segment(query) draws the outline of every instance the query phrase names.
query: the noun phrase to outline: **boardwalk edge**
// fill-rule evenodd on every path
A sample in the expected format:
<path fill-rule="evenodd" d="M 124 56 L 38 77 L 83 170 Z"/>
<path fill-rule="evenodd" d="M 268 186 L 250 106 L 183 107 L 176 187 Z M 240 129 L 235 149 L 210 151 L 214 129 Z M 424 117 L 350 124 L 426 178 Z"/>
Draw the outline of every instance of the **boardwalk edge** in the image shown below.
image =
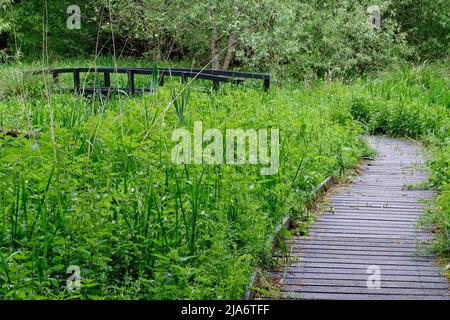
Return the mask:
<path fill-rule="evenodd" d="M 314 193 L 315 195 L 313 199 L 307 204 L 307 208 L 309 209 L 318 197 L 327 191 L 330 187 L 339 177 L 335 175 L 330 175 L 321 182 L 316 188 Z M 271 237 L 271 249 L 279 244 L 279 240 L 281 236 L 281 232 L 284 228 L 288 228 L 290 224 L 291 217 L 288 215 L 283 218 L 281 223 L 274 228 L 274 233 Z M 257 267 L 250 277 L 249 282 L 247 289 L 242 299 L 243 300 L 253 300 L 255 296 L 256 292 L 255 287 L 259 280 L 258 276 Z"/>

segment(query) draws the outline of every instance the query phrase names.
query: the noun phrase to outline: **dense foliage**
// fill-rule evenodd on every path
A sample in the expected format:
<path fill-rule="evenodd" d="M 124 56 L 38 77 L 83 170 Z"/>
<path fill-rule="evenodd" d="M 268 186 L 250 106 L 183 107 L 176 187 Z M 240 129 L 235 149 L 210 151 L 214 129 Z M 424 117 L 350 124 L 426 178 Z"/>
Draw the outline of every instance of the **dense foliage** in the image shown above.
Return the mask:
<path fill-rule="evenodd" d="M 84 286 L 79 296 L 90 298 L 241 298 L 254 267 L 270 258 L 269 236 L 285 214 L 306 218 L 304 208 L 320 181 L 329 175 L 355 165 L 366 148 L 360 137 L 361 130 L 352 120 L 349 110 L 341 107 L 340 85 L 322 85 L 310 90 L 273 89 L 268 95 L 251 88 L 226 88 L 218 94 L 203 93 L 193 88 L 187 110 L 184 114 L 185 127 L 192 131 L 194 120 L 203 120 L 203 128 L 281 128 L 280 172 L 273 176 L 261 176 L 256 165 L 185 165 L 174 165 L 170 158 L 172 147 L 171 136 L 173 129 L 183 126 L 173 107 L 165 114 L 164 109 L 178 83 L 169 84 L 155 94 L 131 99 L 117 97 L 107 101 L 74 97 L 70 94 L 52 96 L 50 109 L 45 97 L 25 102 L 15 95 L 0 103 L 0 127 L 31 128 L 39 134 L 36 139 L 3 137 L 0 141 L 0 251 L 0 293 L 8 298 L 68 297 L 63 275 L 68 265 L 81 265 Z"/>
<path fill-rule="evenodd" d="M 359 156 L 369 153 L 360 137 L 363 127 L 370 132 L 406 136 L 423 140 L 434 154 L 429 163 L 432 170 L 431 185 L 442 190 L 434 211 L 427 216 L 438 232 L 437 251 L 448 255 L 449 201 L 449 94 L 444 90 L 448 85 L 445 68 L 432 67 L 401 68 L 373 80 L 361 81 L 350 86 L 337 82 L 316 84 L 295 89 L 274 88 L 267 94 L 251 88 L 225 88 L 215 95 L 199 84 L 193 87 L 187 108 L 181 118 L 173 106 L 164 112 L 174 90 L 180 90 L 179 83 L 171 82 L 155 94 L 132 99 L 116 97 L 109 100 L 58 95 L 52 97 L 50 106 L 41 91 L 42 82 L 27 81 L 20 87 L 4 93 L 0 108 L 0 126 L 33 129 L 38 135 L 32 139 L 4 137 L 0 141 L 1 171 L 0 206 L 0 274 L 2 293 L 7 298 L 69 297 L 62 274 L 67 266 L 73 264 L 82 266 L 84 287 L 78 296 L 88 298 L 239 298 L 245 290 L 249 276 L 256 264 L 267 262 L 270 256 L 268 239 L 274 227 L 287 213 L 301 220 L 310 220 L 304 209 L 316 186 L 327 175 L 340 172 L 357 163 Z M 258 167 L 250 165 L 230 166 L 174 165 L 170 159 L 172 130 L 183 126 L 192 130 L 194 120 L 202 120 L 204 128 L 280 128 L 281 142 L 280 171 L 274 176 L 259 176 Z M 21 99 L 31 93 L 35 100 Z"/>
<path fill-rule="evenodd" d="M 437 235 L 434 249 L 448 260 L 450 253 L 450 106 L 448 61 L 441 62 L 448 56 L 449 1 L 382 0 L 377 3 L 381 9 L 381 27 L 368 28 L 366 8 L 374 3 L 367 0 L 312 1 L 271 0 L 173 1 L 77 0 L 82 13 L 80 30 L 66 28 L 68 0 L 42 0 L 28 1 L 0 0 L 0 299 L 89 298 L 197 299 L 242 297 L 255 266 L 270 262 L 270 235 L 286 214 L 307 225 L 312 218 L 304 208 L 314 195 L 317 184 L 326 177 L 356 166 L 361 156 L 371 153 L 362 137 L 366 133 L 407 137 L 421 141 L 431 153 L 428 164 L 432 174 L 427 186 L 441 191 L 432 210 L 423 217 L 423 225 L 433 228 Z M 167 78 L 165 87 L 158 87 L 155 81 L 137 77 L 137 83 L 158 89 L 152 94 L 140 96 L 81 96 L 60 92 L 45 75 L 30 72 L 48 66 L 151 66 L 180 65 L 267 71 L 276 74 L 276 82 L 266 94 L 250 81 L 241 86 L 226 85 L 217 92 L 198 79 L 187 91 L 176 79 Z M 175 165 L 171 160 L 173 130 L 180 128 L 193 129 L 195 120 L 203 121 L 203 128 L 280 129 L 280 170 L 273 176 L 261 176 L 257 165 Z M 73 293 L 66 290 L 67 266 L 81 266 L 82 289 Z M 126 76 L 111 75 L 113 86 L 126 84 Z M 418 61 L 437 58 L 439 62 L 410 65 L 406 60 Z M 4 134 L 7 128 L 23 132 L 17 138 Z M 72 78 L 60 76 L 61 86 L 72 86 Z M 91 84 L 100 81 L 90 74 L 81 81 Z"/>
<path fill-rule="evenodd" d="M 349 77 L 397 63 L 405 59 L 425 59 L 447 57 L 449 44 L 449 2 L 444 0 L 434 1 L 384 0 L 373 3 L 367 0 L 311 1 L 271 0 L 227 1 L 171 1 L 149 0 L 142 1 L 110 0 L 76 1 L 81 10 L 81 29 L 67 29 L 66 21 L 69 16 L 65 10 L 74 1 L 64 0 L 37 0 L 15 2 L 4 11 L 2 21 L 8 22 L 8 54 L 16 57 L 18 52 L 29 58 L 41 58 L 45 42 L 50 57 L 64 57 L 98 53 L 114 53 L 125 56 L 142 57 L 149 61 L 181 60 L 190 65 L 203 66 L 209 63 L 214 68 L 242 67 L 301 77 Z M 367 24 L 367 8 L 375 3 L 381 10 L 381 28 L 370 29 Z M 11 0 L 1 0 L 7 5 Z M 47 41 L 42 41 L 44 34 Z"/>
<path fill-rule="evenodd" d="M 393 0 L 389 8 L 395 11 L 401 30 L 407 34 L 408 45 L 412 47 L 415 52 L 413 56 L 415 60 L 429 60 L 444 57 L 448 57 L 450 45 L 449 41 L 450 37 L 450 2 L 445 0 L 435 0 L 431 1 L 415 0 Z"/>

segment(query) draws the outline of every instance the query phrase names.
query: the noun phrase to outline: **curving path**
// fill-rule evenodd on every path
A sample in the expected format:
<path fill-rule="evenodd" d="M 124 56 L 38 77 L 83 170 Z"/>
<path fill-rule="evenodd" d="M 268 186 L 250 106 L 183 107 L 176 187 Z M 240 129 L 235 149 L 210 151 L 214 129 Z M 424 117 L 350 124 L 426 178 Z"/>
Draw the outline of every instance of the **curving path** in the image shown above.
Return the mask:
<path fill-rule="evenodd" d="M 416 223 L 425 205 L 421 199 L 431 199 L 434 195 L 429 191 L 407 190 L 404 185 L 421 183 L 427 175 L 423 168 L 423 159 L 420 146 L 412 142 L 379 136 L 368 138 L 370 143 L 379 153 L 376 159 L 368 163 L 359 177 L 344 190 L 340 190 L 331 197 L 331 204 L 327 211 L 313 224 L 307 237 L 291 237 L 286 240 L 292 262 L 287 271 L 274 270 L 275 275 L 284 277 L 281 297 L 299 299 L 449 299 L 449 284 L 426 251 L 420 248 L 420 241 L 430 240 L 431 235 L 416 229 Z"/>

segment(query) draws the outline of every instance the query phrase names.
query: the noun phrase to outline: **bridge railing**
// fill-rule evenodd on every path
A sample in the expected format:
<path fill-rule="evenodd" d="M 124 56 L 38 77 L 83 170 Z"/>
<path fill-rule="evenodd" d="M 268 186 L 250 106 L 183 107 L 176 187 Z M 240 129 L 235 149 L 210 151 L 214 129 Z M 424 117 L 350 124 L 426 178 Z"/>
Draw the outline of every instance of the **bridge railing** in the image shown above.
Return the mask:
<path fill-rule="evenodd" d="M 59 84 L 59 74 L 72 73 L 73 75 L 74 90 L 79 93 L 92 93 L 96 92 L 107 93 L 118 91 L 124 91 L 131 95 L 138 93 L 151 92 L 152 88 L 136 88 L 135 83 L 135 75 L 153 75 L 155 73 L 153 68 L 99 67 L 93 68 L 51 68 L 46 71 L 52 75 L 55 82 Z M 268 90 L 270 86 L 271 74 L 252 73 L 224 70 L 200 69 L 174 68 L 155 68 L 159 77 L 158 82 L 160 86 L 164 85 L 164 76 L 177 77 L 181 77 L 182 82 L 186 82 L 188 78 L 208 80 L 213 82 L 213 89 L 218 89 L 221 82 L 241 83 L 246 79 L 255 79 L 263 81 L 263 87 L 264 91 Z M 104 80 L 104 86 L 98 87 L 87 87 L 81 84 L 80 73 L 102 73 Z M 115 88 L 111 86 L 111 74 L 127 74 L 127 88 Z"/>

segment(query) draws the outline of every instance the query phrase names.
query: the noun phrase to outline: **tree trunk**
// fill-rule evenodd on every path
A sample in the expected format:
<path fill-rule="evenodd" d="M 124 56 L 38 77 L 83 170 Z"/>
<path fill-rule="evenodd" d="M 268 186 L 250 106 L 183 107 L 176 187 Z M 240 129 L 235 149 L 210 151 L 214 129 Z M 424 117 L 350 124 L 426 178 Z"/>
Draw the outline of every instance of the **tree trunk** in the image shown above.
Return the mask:
<path fill-rule="evenodd" d="M 236 47 L 237 42 L 235 33 L 233 33 L 229 35 L 228 47 L 224 60 L 223 65 L 223 69 L 226 70 L 228 69 L 230 64 L 233 57 L 234 51 Z"/>
<path fill-rule="evenodd" d="M 228 69 L 233 58 L 233 56 L 237 43 L 236 30 L 232 30 L 230 33 L 228 40 L 227 50 L 226 54 L 224 58 L 223 67 L 224 71 Z M 233 1 L 231 5 L 231 20 L 233 21 L 238 18 L 238 11 L 237 7 Z"/>

